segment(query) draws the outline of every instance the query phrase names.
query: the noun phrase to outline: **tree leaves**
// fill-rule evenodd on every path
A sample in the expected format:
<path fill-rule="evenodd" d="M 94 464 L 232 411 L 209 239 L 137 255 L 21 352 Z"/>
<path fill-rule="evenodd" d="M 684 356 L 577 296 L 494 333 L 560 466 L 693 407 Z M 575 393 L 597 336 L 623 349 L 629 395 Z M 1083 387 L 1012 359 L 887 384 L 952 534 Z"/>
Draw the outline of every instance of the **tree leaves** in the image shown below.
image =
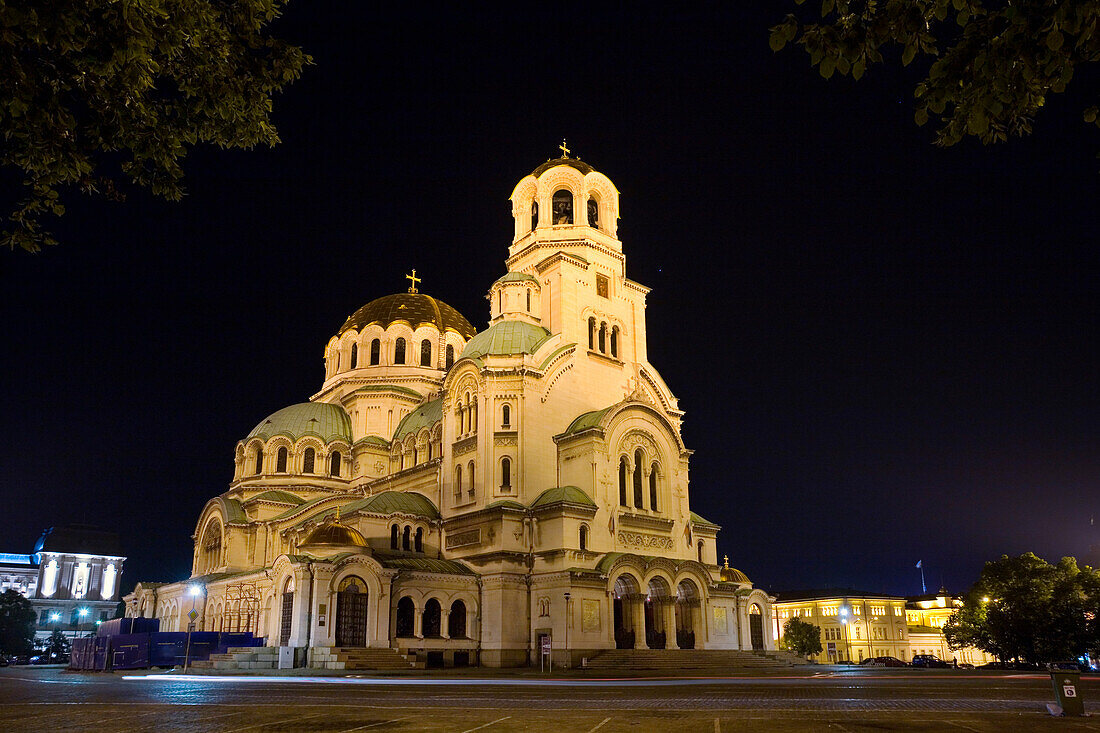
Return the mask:
<path fill-rule="evenodd" d="M 822 0 L 819 14 L 809 9 L 799 15 L 791 14 L 771 30 L 771 47 L 778 51 L 793 41 L 802 46 L 822 76 L 829 79 L 836 71 L 860 80 L 870 65 L 882 62 L 884 50 L 900 49 L 901 65 L 927 68 L 926 77 L 916 88 L 914 122 L 920 126 L 934 120 L 937 124 L 935 143 L 946 147 L 972 136 L 988 144 L 1031 133 L 1033 117 L 1045 106 L 1047 95 L 1062 93 L 1073 78 L 1076 65 L 1100 61 L 1100 0 L 1080 0 L 1074 3 L 1040 0 L 1025 5 L 984 0 Z M 1100 126 L 1096 113 L 1085 110 L 1085 121 Z"/>
<path fill-rule="evenodd" d="M 86 0 L 40 15 L 33 10 L 0 3 L 0 165 L 16 170 L 23 179 L 25 195 L 13 208 L 0 234 L 0 243 L 32 251 L 56 242 L 42 226 L 43 217 L 65 213 L 62 198 L 75 191 L 121 200 L 126 185 L 146 188 L 156 195 L 174 201 L 183 196 L 183 160 L 192 145 L 207 143 L 228 149 L 277 144 L 279 134 L 270 119 L 273 96 L 294 81 L 311 60 L 301 49 L 267 34 L 266 27 L 279 15 L 288 0 L 148 0 L 138 3 Z"/>

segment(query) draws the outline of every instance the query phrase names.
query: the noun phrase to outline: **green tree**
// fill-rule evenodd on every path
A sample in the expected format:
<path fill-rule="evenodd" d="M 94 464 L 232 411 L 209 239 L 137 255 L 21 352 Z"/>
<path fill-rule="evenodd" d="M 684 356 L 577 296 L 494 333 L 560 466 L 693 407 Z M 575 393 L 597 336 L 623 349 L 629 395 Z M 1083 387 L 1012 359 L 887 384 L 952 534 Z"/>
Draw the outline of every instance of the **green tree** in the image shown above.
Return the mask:
<path fill-rule="evenodd" d="M 36 616 L 30 602 L 16 591 L 6 590 L 0 596 L 0 653 L 11 655 L 29 654 L 32 650 L 35 631 Z"/>
<path fill-rule="evenodd" d="M 71 644 L 60 629 L 54 629 L 44 648 L 44 653 L 46 653 L 51 661 L 60 661 L 69 656 Z"/>
<path fill-rule="evenodd" d="M 169 200 L 177 200 L 184 194 L 182 162 L 191 146 L 202 142 L 233 149 L 275 144 L 280 140 L 270 117 L 273 95 L 297 78 L 311 59 L 299 48 L 269 35 L 268 26 L 280 15 L 287 0 L 143 0 L 139 3 L 96 0 L 56 4 L 0 2 L 0 169 L 6 189 L 22 184 L 23 194 L 0 224 L 0 243 L 33 251 L 57 242 L 42 225 L 43 217 L 63 215 L 65 198 L 75 191 L 121 200 L 127 188 L 140 187 Z"/>
<path fill-rule="evenodd" d="M 1100 628 L 1096 617 L 1100 604 L 1100 574 L 1088 567 L 1079 568 L 1074 558 L 1065 558 L 1053 566 L 1030 552 L 1015 558 L 1005 556 L 986 564 L 978 580 L 964 598 L 964 605 L 952 614 L 943 630 L 952 649 L 973 646 L 1005 660 L 1017 659 L 1033 663 L 1072 659 L 1084 653 L 1100 651 Z"/>
<path fill-rule="evenodd" d="M 784 623 L 782 643 L 784 648 L 802 656 L 808 656 L 820 654 L 823 650 L 820 627 L 797 618 L 790 618 Z"/>
<path fill-rule="evenodd" d="M 925 78 L 915 88 L 915 121 L 920 126 L 933 119 L 939 126 L 934 142 L 947 147 L 970 135 L 988 144 L 1031 133 L 1033 119 L 1050 94 L 1063 92 L 1072 79 L 1076 66 L 1100 61 L 1100 0 L 1008 0 L 821 0 L 810 3 L 821 15 L 814 18 L 804 9 L 771 28 L 770 45 L 777 52 L 792 41 L 802 46 L 823 77 L 828 78 L 837 73 L 859 79 L 871 65 L 882 62 L 884 50 L 906 67 L 917 59 Z M 1084 109 L 1084 121 L 1100 126 L 1096 105 Z"/>

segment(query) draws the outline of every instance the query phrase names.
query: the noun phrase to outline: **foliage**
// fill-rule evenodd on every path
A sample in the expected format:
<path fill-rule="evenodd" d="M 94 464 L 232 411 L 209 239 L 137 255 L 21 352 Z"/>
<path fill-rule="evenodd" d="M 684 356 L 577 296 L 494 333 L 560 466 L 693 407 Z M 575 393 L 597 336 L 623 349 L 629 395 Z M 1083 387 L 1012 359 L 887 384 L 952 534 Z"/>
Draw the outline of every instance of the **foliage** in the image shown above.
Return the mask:
<path fill-rule="evenodd" d="M 36 615 L 29 600 L 17 592 L 9 589 L 0 594 L 0 654 L 17 655 L 29 654 L 32 650 L 35 631 Z"/>
<path fill-rule="evenodd" d="M 258 144 L 273 145 L 280 140 L 270 117 L 273 95 L 297 78 L 310 59 L 301 49 L 269 35 L 266 27 L 280 15 L 287 0 L 143 0 L 136 2 L 93 0 L 49 4 L 0 2 L 0 170 L 9 178 L 22 180 L 23 196 L 0 226 L 0 243 L 33 251 L 57 242 L 42 226 L 42 217 L 64 214 L 63 194 L 78 191 L 117 200 L 125 197 L 123 188 L 132 184 L 172 201 L 184 194 L 182 161 L 195 143 L 210 143 L 225 148 L 250 148 Z"/>
<path fill-rule="evenodd" d="M 809 656 L 819 654 L 823 651 L 820 627 L 797 618 L 789 618 L 784 624 L 782 643 L 784 648 L 802 656 Z"/>
<path fill-rule="evenodd" d="M 952 614 L 943 631 L 952 649 L 973 645 L 1004 660 L 1019 659 L 1033 663 L 1071 659 L 1087 652 L 1100 652 L 1100 573 L 1087 567 L 1079 569 L 1074 558 L 1065 558 L 1053 566 L 1029 552 L 1016 558 L 1005 556 L 986 564 L 978 580 L 965 597 L 963 606 Z"/>
<path fill-rule="evenodd" d="M 1063 93 L 1077 66 L 1100 60 L 1100 0 L 1015 0 L 820 0 L 820 22 L 807 22 L 792 14 L 771 29 L 770 44 L 776 52 L 792 41 L 803 47 L 822 76 L 829 79 L 836 72 L 859 80 L 869 66 L 883 61 L 883 49 L 899 48 L 901 64 L 907 66 L 919 58 L 925 61 L 926 77 L 916 86 L 916 124 L 937 121 L 936 144 L 950 146 L 972 135 L 987 144 L 1030 133 L 1033 119 L 1051 93 Z M 1100 126 L 1096 105 L 1084 110 L 1084 121 Z"/>
<path fill-rule="evenodd" d="M 60 629 L 54 629 L 46 643 L 43 650 L 51 661 L 58 660 L 62 660 L 68 657 L 70 653 L 71 645 L 68 639 Z"/>

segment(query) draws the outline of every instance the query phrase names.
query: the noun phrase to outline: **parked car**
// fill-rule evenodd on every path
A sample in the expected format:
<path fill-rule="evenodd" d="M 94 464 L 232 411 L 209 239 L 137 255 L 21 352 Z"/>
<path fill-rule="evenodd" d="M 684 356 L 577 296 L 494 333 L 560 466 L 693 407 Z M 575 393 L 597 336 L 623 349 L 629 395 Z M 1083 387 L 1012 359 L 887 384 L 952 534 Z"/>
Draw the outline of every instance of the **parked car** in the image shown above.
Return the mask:
<path fill-rule="evenodd" d="M 927 654 L 913 655 L 912 664 L 913 667 L 928 668 L 950 668 L 950 664 L 940 659 L 934 655 Z"/>
<path fill-rule="evenodd" d="M 905 662 L 897 658 L 890 656 L 873 657 L 871 661 L 871 666 L 894 667 L 905 667 L 910 666 Z"/>
<path fill-rule="evenodd" d="M 5 667 L 9 666 L 9 662 L 7 657 L 3 655 L 0 655 L 0 667 Z"/>

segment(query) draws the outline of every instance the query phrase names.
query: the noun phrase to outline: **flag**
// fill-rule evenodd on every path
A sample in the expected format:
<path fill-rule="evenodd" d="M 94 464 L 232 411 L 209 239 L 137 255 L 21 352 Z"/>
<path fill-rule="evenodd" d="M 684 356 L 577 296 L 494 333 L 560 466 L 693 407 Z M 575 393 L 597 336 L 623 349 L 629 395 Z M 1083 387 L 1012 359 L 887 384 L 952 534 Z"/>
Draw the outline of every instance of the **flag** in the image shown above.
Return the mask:
<path fill-rule="evenodd" d="M 614 535 L 615 527 L 615 516 L 613 512 L 610 514 L 609 525 L 609 532 Z"/>
<path fill-rule="evenodd" d="M 922 568 L 922 561 L 918 561 L 918 562 L 915 567 L 919 569 L 920 568 Z"/>

